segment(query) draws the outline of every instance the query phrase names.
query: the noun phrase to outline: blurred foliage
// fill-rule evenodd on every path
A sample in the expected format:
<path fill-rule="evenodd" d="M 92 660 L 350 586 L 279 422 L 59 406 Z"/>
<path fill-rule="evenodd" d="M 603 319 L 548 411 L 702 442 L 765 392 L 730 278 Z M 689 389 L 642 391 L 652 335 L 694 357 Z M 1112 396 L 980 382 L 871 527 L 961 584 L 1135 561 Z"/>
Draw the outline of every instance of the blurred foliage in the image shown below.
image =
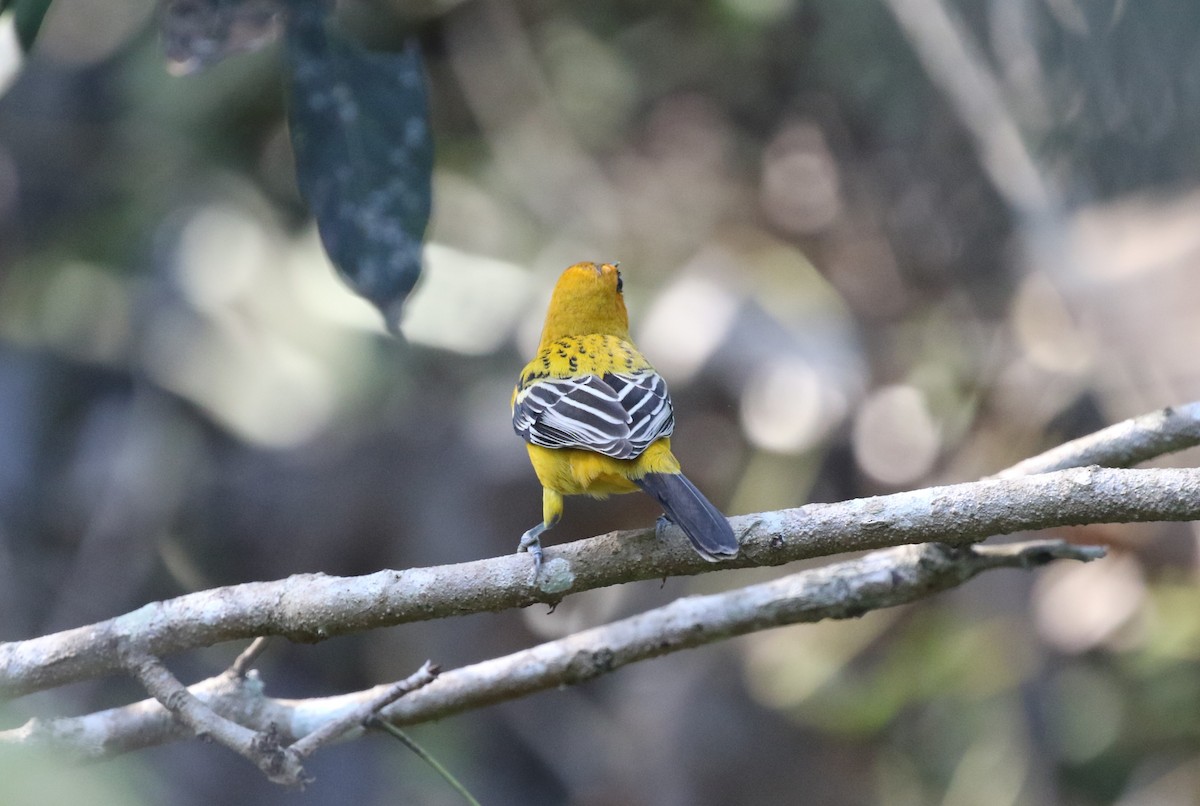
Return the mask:
<path fill-rule="evenodd" d="M 58 759 L 42 753 L 20 753 L 0 757 L 0 778 L 3 782 L 3 793 L 6 806 L 35 806 L 49 803 L 62 804 L 85 803 L 91 806 L 136 806 L 155 802 L 156 797 L 162 797 L 166 794 L 135 764 L 125 760 L 109 765 L 65 770 Z"/>
<path fill-rule="evenodd" d="M 19 44 L 24 51 L 28 51 L 33 45 L 49 7 L 51 0 L 1 0 L 0 5 L 0 15 L 8 12 L 12 13 L 16 33 Z"/>
<path fill-rule="evenodd" d="M 0 100 L 0 640 L 20 639 L 106 617 L 188 590 L 313 570 L 340 574 L 461 561 L 509 551 L 540 512 L 537 486 L 508 418 L 510 384 L 535 342 L 549 288 L 562 267 L 582 259 L 621 259 L 636 339 L 672 384 L 681 460 L 698 486 L 730 513 L 764 510 L 982 476 L 1059 441 L 1162 405 L 1200 398 L 1200 210 L 1198 6 L 1113 0 L 947 0 L 997 82 L 1026 148 L 1063 203 L 1060 220 L 1031 233 L 994 190 L 971 142 L 883 4 L 874 0 L 719 0 L 649 3 L 343 0 L 313 82 L 343 82 L 363 126 L 318 131 L 286 117 L 295 51 L 271 42 L 280 5 L 270 0 L 176 0 L 158 18 L 143 0 L 58 0 L 50 7 L 20 78 Z M 1070 539 L 1114 546 L 1106 562 L 983 578 L 926 604 L 848 622 L 789 628 L 625 669 L 615 676 L 412 730 L 484 803 L 823 804 L 1200 804 L 1200 607 L 1192 526 L 1141 525 L 1064 530 Z M 269 692 L 282 696 L 320 695 L 404 677 L 428 657 L 449 669 L 629 614 L 682 595 L 782 573 L 764 569 L 587 593 L 557 608 L 422 624 L 305 647 L 275 646 L 262 661 Z M 408 144 L 415 188 L 428 165 L 429 131 L 438 142 L 424 274 L 403 311 L 403 342 L 386 335 L 378 312 L 335 279 L 321 241 L 358 288 L 364 279 L 308 213 L 298 188 L 329 181 L 367 198 L 409 169 L 352 151 Z M 293 802 L 223 749 L 193 742 L 154 750 L 85 772 L 57 774 L 43 758 L 0 770 L 0 801 L 18 803 L 38 781 L 65 802 Z M 305 803 L 454 803 L 437 777 L 378 737 L 319 753 Z M 131 682 L 112 679 L 6 705 L 0 726 L 37 714 L 77 713 L 141 697 Z M 654 505 L 631 495 L 612 502 L 572 502 L 556 541 L 652 523 Z M 351 215 L 351 230 L 387 223 L 411 246 L 423 225 L 423 205 L 387 197 L 375 216 Z M 189 681 L 223 669 L 237 648 L 223 646 L 169 661 Z M 406 140 L 421 105 L 417 59 L 428 76 L 430 127 Z M 402 250 L 404 283 L 369 295 L 387 302 L 413 275 L 414 253 Z"/>
<path fill-rule="evenodd" d="M 182 75 L 196 72 L 235 54 L 257 50 L 273 41 L 278 36 L 283 10 L 283 0 L 162 0 L 159 9 L 159 22 L 163 50 L 171 72 Z"/>

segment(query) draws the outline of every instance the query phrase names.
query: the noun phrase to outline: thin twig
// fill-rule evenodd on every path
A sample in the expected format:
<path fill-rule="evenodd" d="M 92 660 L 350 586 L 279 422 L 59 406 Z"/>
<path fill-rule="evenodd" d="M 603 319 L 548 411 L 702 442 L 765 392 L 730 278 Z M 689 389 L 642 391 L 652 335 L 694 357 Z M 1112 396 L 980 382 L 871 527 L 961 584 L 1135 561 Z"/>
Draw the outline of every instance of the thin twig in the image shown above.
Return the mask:
<path fill-rule="evenodd" d="M 568 594 L 635 580 L 711 572 L 715 566 L 696 556 L 674 526 L 659 540 L 652 529 L 617 533 L 550 548 L 537 588 L 531 586 L 528 556 L 512 555 L 455 565 L 382 572 L 351 578 L 310 575 L 210 590 L 152 604 L 114 619 L 29 640 L 0 644 L 0 700 L 118 671 L 122 665 L 115 648 L 131 641 L 158 658 L 182 650 L 253 636 L 277 633 L 303 642 L 396 624 L 559 601 Z M 742 535 L 742 556 L 715 568 L 771 566 L 806 558 L 935 540 L 962 545 L 996 535 L 1071 524 L 1200 520 L 1200 469 L 1109 469 L 1088 467 L 1018 478 L 988 480 L 733 518 L 734 533 Z"/>
<path fill-rule="evenodd" d="M 1096 432 L 1060 445 L 1039 455 L 1024 460 L 991 477 L 1001 479 L 1051 472 L 1071 467 L 1094 465 L 1109 467 L 1130 467 L 1153 458 L 1200 445 L 1200 401 L 1168 408 L 1120 422 Z"/>
<path fill-rule="evenodd" d="M 245 678 L 250 667 L 265 650 L 270 640 L 269 636 L 259 636 L 239 655 L 231 665 L 226 674 L 238 678 Z"/>
<path fill-rule="evenodd" d="M 382 710 L 400 698 L 431 683 L 440 674 L 440 669 L 430 661 L 426 661 L 419 669 L 407 678 L 387 686 L 384 690 L 366 701 L 362 705 L 337 719 L 330 720 L 317 729 L 297 740 L 290 749 L 301 758 L 306 758 L 318 749 L 340 738 L 350 730 L 362 726 Z"/>
<path fill-rule="evenodd" d="M 757 630 L 794 623 L 859 616 L 871 610 L 903 604 L 962 583 L 983 570 L 1005 567 L 1032 568 L 1057 559 L 1091 560 L 1103 555 L 1103 549 L 1050 540 L 966 548 L 937 544 L 899 547 L 793 574 L 777 580 L 714 595 L 687 597 L 642 614 L 505 656 L 442 673 L 437 680 L 390 705 L 380 716 L 391 723 L 412 725 L 563 685 L 574 684 L 612 671 L 627 664 Z M 83 759 L 103 758 L 186 736 L 155 703 L 136 704 L 75 718 L 32 720 L 20 728 L 0 733 L 0 746 L 7 744 L 48 747 L 65 756 Z M 292 700 L 270 699 L 254 688 L 222 685 L 223 675 L 193 686 L 193 691 L 223 713 L 236 716 L 243 724 L 289 726 L 292 731 L 312 731 L 331 720 L 331 714 L 348 714 L 377 699 L 380 688 L 332 697 Z"/>

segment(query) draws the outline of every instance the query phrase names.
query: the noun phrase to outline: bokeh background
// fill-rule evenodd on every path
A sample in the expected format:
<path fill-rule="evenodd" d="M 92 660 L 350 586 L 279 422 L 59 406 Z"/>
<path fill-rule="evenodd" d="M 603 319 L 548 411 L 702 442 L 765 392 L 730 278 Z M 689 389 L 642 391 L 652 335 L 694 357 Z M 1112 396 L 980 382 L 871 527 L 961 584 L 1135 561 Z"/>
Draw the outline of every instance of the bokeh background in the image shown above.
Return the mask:
<path fill-rule="evenodd" d="M 286 126 L 278 43 L 182 77 L 168 73 L 150 0 L 54 0 L 29 61 L 0 100 L 0 640 L 22 639 L 123 613 L 149 601 L 209 587 L 312 571 L 341 574 L 463 561 L 508 552 L 540 514 L 539 491 L 507 412 L 512 380 L 532 350 L 555 276 L 576 260 L 621 260 L 636 339 L 672 384 L 680 456 L 690 476 L 728 513 L 746 513 L 976 478 L 1071 437 L 1200 393 L 1200 4 L 1111 0 L 727 0 L 593 3 L 510 0 L 343 5 L 371 30 L 412 30 L 426 53 L 437 156 L 425 275 L 406 311 L 403 342 L 384 334 L 379 315 L 336 280 L 297 192 Z M 850 621 L 777 630 L 627 668 L 607 678 L 411 730 L 486 804 L 1166 805 L 1200 804 L 1200 609 L 1194 524 L 1088 527 L 1064 535 L 1115 547 L 1102 563 L 987 576 L 931 601 Z M 457 803 L 457 796 L 396 742 L 371 736 L 318 754 L 306 793 L 283 792 L 225 749 L 191 741 L 76 770 L 49 759 L 0 760 L 0 800 L 8 804 Z M 348 691 L 405 676 L 427 658 L 453 668 L 639 611 L 692 592 L 729 588 L 790 569 L 716 574 L 575 595 L 561 606 L 401 627 L 299 648 L 276 643 L 260 663 L 270 694 L 297 697 Z M 86 683 L 0 706 L 0 728 L 36 715 L 80 713 L 144 697 L 129 680 Z M 572 501 L 550 544 L 653 522 L 655 506 L 633 495 L 608 502 Z M 218 673 L 241 647 L 226 646 L 169 659 L 185 681 Z M 928 8 L 948 10 L 954 25 L 937 31 Z"/>

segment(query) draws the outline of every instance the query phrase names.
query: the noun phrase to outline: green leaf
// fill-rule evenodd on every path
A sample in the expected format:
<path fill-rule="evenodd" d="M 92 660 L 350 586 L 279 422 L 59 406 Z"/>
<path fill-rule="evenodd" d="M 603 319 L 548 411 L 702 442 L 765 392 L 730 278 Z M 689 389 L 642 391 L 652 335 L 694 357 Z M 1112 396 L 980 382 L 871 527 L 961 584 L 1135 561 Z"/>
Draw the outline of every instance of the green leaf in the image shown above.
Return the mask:
<path fill-rule="evenodd" d="M 315 216 L 324 248 L 346 282 L 380 309 L 395 332 L 402 304 L 420 276 L 423 235 L 430 215 L 433 150 L 429 124 L 427 94 L 419 49 L 412 40 L 399 52 L 370 52 L 330 27 L 326 7 L 318 2 L 294 5 L 287 27 L 287 48 L 291 67 L 289 121 L 300 190 Z"/>

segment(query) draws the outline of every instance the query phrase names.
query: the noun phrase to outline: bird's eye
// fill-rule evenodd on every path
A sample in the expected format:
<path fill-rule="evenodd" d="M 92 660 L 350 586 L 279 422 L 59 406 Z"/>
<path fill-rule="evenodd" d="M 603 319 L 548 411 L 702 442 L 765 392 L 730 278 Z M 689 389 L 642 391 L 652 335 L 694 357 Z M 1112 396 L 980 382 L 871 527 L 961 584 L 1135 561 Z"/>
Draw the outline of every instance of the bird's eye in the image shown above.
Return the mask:
<path fill-rule="evenodd" d="M 619 271 L 617 273 L 616 289 L 619 294 L 623 291 L 623 280 L 621 275 Z"/>

